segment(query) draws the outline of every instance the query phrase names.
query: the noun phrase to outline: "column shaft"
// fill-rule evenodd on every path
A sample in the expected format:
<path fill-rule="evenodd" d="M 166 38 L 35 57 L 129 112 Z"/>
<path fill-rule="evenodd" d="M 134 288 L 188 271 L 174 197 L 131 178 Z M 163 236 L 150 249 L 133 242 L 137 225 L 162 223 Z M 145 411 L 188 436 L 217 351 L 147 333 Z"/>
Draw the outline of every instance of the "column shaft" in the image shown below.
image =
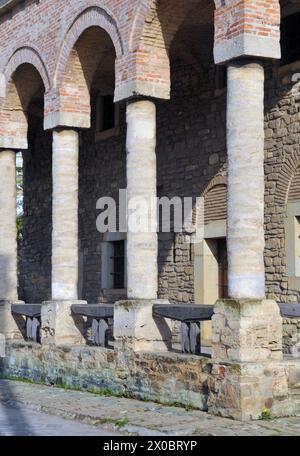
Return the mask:
<path fill-rule="evenodd" d="M 78 295 L 78 184 L 78 169 L 79 143 L 78 132 L 71 130 L 53 131 L 53 221 L 52 244 L 52 300 L 76 300 Z"/>
<path fill-rule="evenodd" d="M 127 286 L 129 299 L 156 299 L 158 286 L 158 269 L 157 265 L 158 247 L 157 232 L 149 232 L 150 224 L 156 231 L 157 221 L 156 209 L 150 214 L 146 214 L 143 223 L 148 232 L 135 232 L 130 222 L 131 210 L 136 206 L 133 202 L 140 198 L 150 205 L 155 200 L 157 193 L 156 162 L 156 108 L 154 103 L 150 101 L 138 101 L 128 104 L 127 109 L 127 171 L 128 211 L 129 219 L 127 237 L 127 269 L 128 281 Z"/>
<path fill-rule="evenodd" d="M 0 151 L 0 301 L 16 301 L 18 297 L 18 293 L 17 288 L 18 284 L 17 271 L 17 238 L 16 215 L 16 155 L 15 151 L 9 150 Z"/>
<path fill-rule="evenodd" d="M 157 322 L 153 317 L 153 304 L 157 303 L 158 285 L 158 268 L 157 264 L 158 248 L 157 223 L 157 209 L 156 146 L 156 109 L 154 103 L 150 101 L 135 101 L 127 105 L 127 213 L 128 217 L 127 236 L 127 286 L 128 300 L 116 302 L 114 314 L 114 328 L 115 348 L 123 350 L 131 349 L 135 351 L 165 351 L 170 345 L 171 332 L 166 322 L 162 321 Z"/>
<path fill-rule="evenodd" d="M 227 131 L 228 165 L 228 228 L 227 232 L 228 252 L 228 274 L 229 296 L 235 299 L 249 298 L 260 299 L 265 297 L 264 248 L 264 69 L 262 64 L 254 62 L 241 61 L 229 64 L 228 69 Z"/>

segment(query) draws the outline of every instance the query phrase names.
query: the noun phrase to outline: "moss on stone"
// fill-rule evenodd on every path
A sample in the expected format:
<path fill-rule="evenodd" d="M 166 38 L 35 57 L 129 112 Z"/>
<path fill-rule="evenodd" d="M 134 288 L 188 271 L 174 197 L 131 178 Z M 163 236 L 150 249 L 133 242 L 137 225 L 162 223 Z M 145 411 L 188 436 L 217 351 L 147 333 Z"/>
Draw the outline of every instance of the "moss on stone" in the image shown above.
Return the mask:
<path fill-rule="evenodd" d="M 229 366 L 229 372 L 232 374 L 241 375 L 242 371 L 241 369 L 241 365 L 239 364 L 233 364 Z"/>

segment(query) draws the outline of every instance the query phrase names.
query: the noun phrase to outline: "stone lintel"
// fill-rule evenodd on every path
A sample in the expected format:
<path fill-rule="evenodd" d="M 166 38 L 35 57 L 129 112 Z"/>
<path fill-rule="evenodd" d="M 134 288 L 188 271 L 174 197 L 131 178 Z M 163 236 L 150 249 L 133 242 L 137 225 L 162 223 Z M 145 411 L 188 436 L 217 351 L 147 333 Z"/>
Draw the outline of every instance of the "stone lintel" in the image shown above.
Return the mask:
<path fill-rule="evenodd" d="M 0 149 L 11 150 L 17 150 L 15 151 L 23 150 L 27 150 L 28 148 L 28 143 L 27 136 L 22 136 L 18 134 L 17 136 L 9 135 L 0 135 Z"/>
<path fill-rule="evenodd" d="M 114 98 L 115 102 L 123 101 L 124 100 L 141 96 L 142 97 L 156 98 L 160 99 L 169 100 L 170 98 L 170 86 L 165 84 L 153 83 L 146 82 L 135 80 L 131 80 L 133 81 L 128 81 L 117 86 L 115 90 L 115 94 Z"/>
<path fill-rule="evenodd" d="M 267 37 L 263 37 L 247 34 L 242 34 L 231 39 L 227 39 L 220 43 L 215 45 L 214 50 L 214 58 L 216 64 L 224 64 L 231 60 L 243 57 L 255 57 L 273 59 L 281 59 L 281 50 L 279 40 L 275 38 Z"/>
<path fill-rule="evenodd" d="M 69 112 L 58 111 L 52 112 L 45 115 L 44 120 L 44 130 L 51 130 L 57 128 L 64 128 L 64 127 L 77 129 L 89 129 L 91 125 L 91 118 L 90 114 L 82 114 Z"/>
<path fill-rule="evenodd" d="M 153 305 L 157 304 L 166 303 L 166 301 L 152 300 L 128 300 L 124 301 L 120 301 L 115 304 L 114 319 L 114 327 L 115 349 L 151 352 L 166 351 L 171 348 L 171 332 L 170 328 L 164 319 L 153 317 Z"/>

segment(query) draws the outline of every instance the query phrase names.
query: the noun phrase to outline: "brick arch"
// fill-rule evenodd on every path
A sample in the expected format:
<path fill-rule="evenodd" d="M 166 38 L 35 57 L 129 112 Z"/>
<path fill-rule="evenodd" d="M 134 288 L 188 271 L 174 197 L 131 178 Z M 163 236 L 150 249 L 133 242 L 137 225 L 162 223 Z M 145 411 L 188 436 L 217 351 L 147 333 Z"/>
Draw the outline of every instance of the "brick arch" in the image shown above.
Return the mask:
<path fill-rule="evenodd" d="M 47 69 L 37 50 L 30 47 L 23 47 L 16 50 L 8 60 L 2 72 L 4 82 L 3 93 L 1 98 L 0 115 L 0 147 L 16 149 L 27 149 L 28 145 L 27 137 L 28 127 L 28 109 L 31 102 L 36 96 L 41 97 L 45 91 L 50 91 L 50 81 Z"/>
<path fill-rule="evenodd" d="M 47 93 L 50 89 L 51 84 L 50 82 L 49 73 L 46 66 L 43 61 L 38 50 L 32 47 L 23 47 L 17 49 L 12 55 L 7 62 L 4 68 L 3 73 L 5 77 L 6 84 L 11 80 L 13 75 L 18 68 L 19 67 L 24 64 L 31 64 L 38 72 L 40 76 L 43 81 L 45 90 Z"/>
<path fill-rule="evenodd" d="M 123 43 L 117 22 L 110 13 L 101 7 L 93 6 L 86 9 L 80 13 L 73 22 L 66 33 L 59 55 L 54 80 L 54 86 L 58 87 L 62 82 L 64 74 L 68 61 L 70 55 L 76 43 L 85 30 L 92 27 L 100 27 L 110 36 L 115 48 L 117 58 L 120 58 L 123 54 Z"/>
<path fill-rule="evenodd" d="M 300 165 L 300 153 L 294 152 L 288 156 L 285 161 L 281 169 L 276 187 L 275 200 L 276 203 L 282 205 L 286 205 L 288 201 L 291 187 L 294 177 L 299 171 Z"/>
<path fill-rule="evenodd" d="M 161 4 L 161 0 L 141 0 L 137 5 L 130 35 L 129 44 L 129 51 L 134 52 L 143 46 L 143 42 L 150 40 L 155 40 L 158 47 L 161 36 L 163 32 L 162 28 L 166 28 L 166 38 L 163 40 L 167 47 L 171 44 L 172 39 L 184 21 L 186 15 L 197 5 L 201 3 L 209 3 L 215 7 L 219 6 L 221 0 L 189 0 L 185 2 L 179 2 L 176 6 L 176 11 L 174 11 L 174 4 L 168 7 L 173 9 L 173 21 L 170 14 L 166 14 L 165 23 L 159 18 L 159 8 Z"/>
<path fill-rule="evenodd" d="M 227 186 L 227 177 L 224 175 L 217 175 L 211 180 L 204 190 L 201 196 L 204 197 L 215 187 L 219 185 L 223 185 Z"/>
<path fill-rule="evenodd" d="M 205 224 L 213 221 L 220 220 L 227 220 L 227 180 L 226 176 L 222 175 L 218 175 L 213 178 L 207 186 L 204 191 L 202 195 L 204 198 L 204 216 Z"/>
<path fill-rule="evenodd" d="M 289 189 L 288 196 L 288 202 L 289 202 L 300 199 L 300 165 L 296 170 L 292 178 Z"/>
<path fill-rule="evenodd" d="M 189 29 L 189 20 L 194 20 L 193 11 L 196 7 L 199 15 L 203 20 L 201 5 L 208 5 L 209 10 L 212 14 L 215 6 L 213 0 L 189 0 L 177 2 L 166 0 L 140 0 L 133 14 L 133 19 L 129 35 L 128 46 L 125 57 L 117 62 L 116 92 L 115 97 L 118 101 L 127 97 L 141 95 L 164 99 L 170 99 L 171 93 L 171 68 L 169 54 L 170 47 L 177 32 L 182 28 Z M 213 22 L 213 13 L 210 20 Z"/>

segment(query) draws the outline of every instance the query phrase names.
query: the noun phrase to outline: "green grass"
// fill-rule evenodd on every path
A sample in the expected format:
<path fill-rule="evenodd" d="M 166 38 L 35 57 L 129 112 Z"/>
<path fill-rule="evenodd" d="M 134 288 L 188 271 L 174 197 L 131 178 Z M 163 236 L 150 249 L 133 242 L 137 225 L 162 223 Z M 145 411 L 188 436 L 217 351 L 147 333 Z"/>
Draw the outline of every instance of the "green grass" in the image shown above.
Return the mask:
<path fill-rule="evenodd" d="M 104 425 L 106 424 L 113 425 L 118 428 L 120 429 L 130 423 L 130 422 L 129 418 L 120 419 L 106 418 L 105 418 L 94 421 L 94 425 L 100 426 L 98 425 Z"/>

